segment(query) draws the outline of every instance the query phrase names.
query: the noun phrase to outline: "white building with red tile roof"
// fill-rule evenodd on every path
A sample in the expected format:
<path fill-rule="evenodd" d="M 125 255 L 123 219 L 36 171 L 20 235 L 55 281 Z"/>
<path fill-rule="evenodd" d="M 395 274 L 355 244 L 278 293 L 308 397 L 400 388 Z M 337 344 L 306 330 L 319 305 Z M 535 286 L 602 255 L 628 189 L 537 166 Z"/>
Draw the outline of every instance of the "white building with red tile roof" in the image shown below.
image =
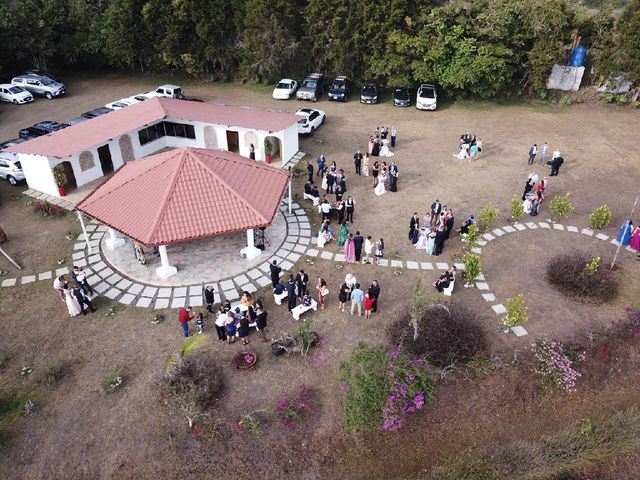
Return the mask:
<path fill-rule="evenodd" d="M 212 104 L 165 98 L 152 98 L 147 100 L 11 147 L 6 150 L 17 154 L 21 162 L 29 188 L 54 196 L 60 196 L 54 177 L 52 169 L 59 164 L 64 170 L 67 190 L 80 187 L 116 170 L 128 162 L 153 154 L 163 149 L 185 147 L 226 150 L 249 158 L 250 144 L 254 144 L 256 161 L 265 161 L 265 142 L 269 141 L 273 147 L 273 161 L 286 163 L 297 153 L 299 148 L 297 124 L 299 117 L 292 114 L 252 108 Z"/>

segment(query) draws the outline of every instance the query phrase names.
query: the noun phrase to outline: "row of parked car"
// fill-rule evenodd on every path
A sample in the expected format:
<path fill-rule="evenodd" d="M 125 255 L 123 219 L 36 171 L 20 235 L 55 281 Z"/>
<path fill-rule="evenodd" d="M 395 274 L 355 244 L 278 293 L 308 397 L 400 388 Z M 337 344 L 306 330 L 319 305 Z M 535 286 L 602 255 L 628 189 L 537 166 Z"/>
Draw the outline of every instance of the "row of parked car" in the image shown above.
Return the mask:
<path fill-rule="evenodd" d="M 44 72 L 32 70 L 17 76 L 12 79 L 10 84 L 0 84 L 0 100 L 18 105 L 33 102 L 35 94 L 50 99 L 61 96 L 66 93 L 66 86 L 54 77 Z"/>
<path fill-rule="evenodd" d="M 54 132 L 82 122 L 154 97 L 164 97 L 185 99 L 181 87 L 174 85 L 162 85 L 154 90 L 142 93 L 110 103 L 104 106 L 83 113 L 78 117 L 62 122 L 48 120 L 39 122 L 29 127 L 19 129 L 18 138 L 0 142 L 0 177 L 8 180 L 10 184 L 16 185 L 25 178 L 22 167 L 15 154 L 3 152 L 5 148 L 22 143 L 28 140 Z M 0 85 L 0 95 L 5 86 Z M 18 101 L 13 103 L 26 103 Z M 197 99 L 188 99 L 197 101 Z"/>
<path fill-rule="evenodd" d="M 312 73 L 307 76 L 301 84 L 292 79 L 283 79 L 278 82 L 271 95 L 275 99 L 287 100 L 295 96 L 299 100 L 309 100 L 316 103 L 326 91 L 325 75 L 318 73 Z M 437 91 L 435 86 L 430 84 L 421 84 L 416 93 L 416 108 L 423 110 L 437 110 Z M 347 102 L 352 89 L 352 82 L 345 76 L 337 76 L 329 86 L 328 91 L 328 100 Z M 379 90 L 375 83 L 368 82 L 363 84 L 360 90 L 360 102 L 366 104 L 378 104 Z M 404 86 L 399 86 L 392 89 L 392 99 L 394 106 L 407 107 L 412 104 L 410 89 Z"/>

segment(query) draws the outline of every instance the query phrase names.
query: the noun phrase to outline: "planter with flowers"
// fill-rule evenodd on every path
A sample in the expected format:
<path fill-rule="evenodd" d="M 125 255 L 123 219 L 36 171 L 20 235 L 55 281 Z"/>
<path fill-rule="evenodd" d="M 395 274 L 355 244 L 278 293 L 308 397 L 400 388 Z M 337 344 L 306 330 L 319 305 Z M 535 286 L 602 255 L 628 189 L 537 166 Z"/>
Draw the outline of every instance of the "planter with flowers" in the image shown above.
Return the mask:
<path fill-rule="evenodd" d="M 232 362 L 234 366 L 238 369 L 243 370 L 247 370 L 253 368 L 257 362 L 257 355 L 254 351 L 244 350 L 237 353 L 233 358 Z"/>

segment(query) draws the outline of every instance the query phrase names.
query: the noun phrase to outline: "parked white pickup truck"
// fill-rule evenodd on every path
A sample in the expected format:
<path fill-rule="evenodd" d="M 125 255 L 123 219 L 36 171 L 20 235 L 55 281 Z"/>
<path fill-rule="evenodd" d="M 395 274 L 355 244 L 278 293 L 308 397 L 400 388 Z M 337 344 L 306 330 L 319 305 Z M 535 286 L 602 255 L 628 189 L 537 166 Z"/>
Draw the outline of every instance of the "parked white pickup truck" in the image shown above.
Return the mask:
<path fill-rule="evenodd" d="M 166 97 L 170 98 L 183 99 L 184 97 L 181 87 L 174 85 L 167 84 L 160 86 L 154 91 L 145 92 L 141 94 L 147 97 Z"/>

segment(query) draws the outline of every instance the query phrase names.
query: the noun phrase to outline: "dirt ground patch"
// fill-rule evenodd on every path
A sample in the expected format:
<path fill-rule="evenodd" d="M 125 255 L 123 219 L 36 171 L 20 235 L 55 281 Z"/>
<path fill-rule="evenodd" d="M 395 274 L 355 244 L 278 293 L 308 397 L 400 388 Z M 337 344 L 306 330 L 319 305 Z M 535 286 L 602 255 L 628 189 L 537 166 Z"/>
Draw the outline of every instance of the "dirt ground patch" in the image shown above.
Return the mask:
<path fill-rule="evenodd" d="M 473 384 L 457 382 L 438 389 L 435 406 L 406 430 L 388 435 L 377 434 L 362 439 L 364 450 L 353 449 L 353 439 L 340 432 L 340 399 L 336 386 L 337 366 L 359 340 L 381 344 L 386 323 L 409 304 L 417 279 L 429 286 L 434 273 L 408 270 L 395 277 L 391 270 L 361 265 L 339 269 L 335 263 L 318 260 L 311 266 L 302 259 L 296 267 L 326 279 L 332 292 L 326 310 L 313 315 L 314 327 L 327 342 L 309 359 L 270 357 L 266 346 L 254 338 L 251 345 L 259 355 L 259 368 L 248 372 L 234 372 L 229 361 L 240 345 L 228 346 L 212 339 L 207 347 L 225 369 L 227 387 L 214 415 L 230 424 L 256 408 L 272 409 L 280 395 L 302 383 L 319 388 L 322 407 L 291 456 L 278 453 L 276 443 L 248 443 L 256 448 L 272 449 L 272 462 L 249 474 L 237 461 L 225 469 L 220 447 L 184 441 L 184 421 L 166 416 L 157 396 L 157 380 L 165 355 L 179 350 L 182 342 L 174 311 L 167 311 L 167 322 L 151 326 L 152 311 L 118 306 L 115 317 L 103 316 L 110 302 L 99 298 L 97 314 L 70 319 L 48 282 L 0 289 L 0 350 L 11 357 L 0 373 L 0 392 L 31 390 L 41 410 L 15 425 L 12 444 L 1 452 L 0 476 L 7 479 L 64 478 L 202 478 L 215 472 L 216 478 L 247 478 L 257 473 L 265 478 L 386 478 L 416 474 L 440 457 L 480 439 L 534 435 L 606 404 L 605 399 L 590 406 L 597 392 L 586 389 L 570 397 L 512 414 L 503 405 L 518 402 L 512 388 L 521 380 L 498 375 Z M 384 105 L 338 104 L 323 101 L 313 105 L 327 112 L 327 122 L 311 137 L 301 140 L 301 148 L 313 159 L 321 153 L 347 171 L 348 193 L 357 200 L 354 230 L 385 239 L 387 257 L 419 261 L 436 261 L 415 249 L 406 239 L 410 215 L 416 210 L 422 216 L 436 197 L 455 210 L 456 224 L 491 200 L 501 210 L 496 226 L 509 223 L 509 200 L 521 194 L 529 170 L 525 157 L 531 143 L 547 141 L 551 148 L 560 148 L 566 160 L 559 176 L 550 179 L 547 195 L 570 192 L 576 209 L 564 223 L 586 228 L 589 214 L 598 204 L 608 203 L 615 218 L 605 233 L 613 236 L 628 214 L 638 185 L 637 112 L 589 105 L 543 109 L 522 106 L 470 108 L 453 104 L 432 114 Z M 574 245 L 602 257 L 605 265 L 615 250 L 611 244 L 564 232 L 528 231 L 499 238 L 482 249 L 483 270 L 498 300 L 523 292 L 530 308 L 529 336 L 522 339 L 501 333 L 498 317 L 475 289 L 456 288 L 453 298 L 483 315 L 493 350 L 511 358 L 513 349 L 524 351 L 537 335 L 575 341 L 588 328 L 602 327 L 623 317 L 621 307 L 637 297 L 640 263 L 624 250 L 619 258 L 620 296 L 613 304 L 594 307 L 574 303 L 553 290 L 543 279 L 547 259 Z M 23 263 L 26 274 L 52 270 L 58 257 L 71 255 L 74 243 L 63 240 L 66 231 L 78 229 L 72 217 L 47 220 L 33 216 L 22 200 L 9 199 L 22 189 L 1 185 L 0 221 L 11 239 L 4 247 Z M 116 99 L 166 83 L 163 79 L 106 77 L 95 79 L 68 79 L 69 96 L 52 102 L 42 100 L 23 106 L 7 105 L 1 115 L 0 138 L 14 136 L 18 129 L 44 119 L 64 120 Z M 352 156 L 356 148 L 365 149 L 367 134 L 381 124 L 399 129 L 396 156 L 400 171 L 399 192 L 376 197 L 367 178 L 353 176 Z M 378 278 L 382 287 L 380 312 L 369 322 L 337 312 L 337 289 L 347 271 L 353 271 L 363 284 Z M 298 102 L 274 102 L 266 89 L 233 85 L 183 83 L 186 93 L 204 100 L 294 111 Z M 453 157 L 459 135 L 468 130 L 483 139 L 486 154 L 475 163 L 464 162 Z M 38 371 L 56 363 L 70 363 L 70 372 L 55 389 L 43 389 L 36 383 Z M 284 307 L 276 307 L 266 294 L 271 336 L 298 328 Z M 100 385 L 115 368 L 124 371 L 129 380 L 121 392 L 106 396 Z M 619 404 L 635 392 L 626 387 L 638 379 L 618 377 L 606 398 Z M 452 237 L 438 261 L 452 262 L 452 253 L 460 248 L 459 237 Z M 420 454 L 409 459 L 402 455 L 408 445 L 423 444 Z M 32 377 L 21 378 L 20 369 L 27 364 L 35 366 Z M 547 202 L 537 220 L 549 218 Z M 295 181 L 295 190 L 301 193 L 304 176 Z M 0 269 L 16 272 L 0 257 Z M 536 166 L 541 177 L 548 169 Z"/>

